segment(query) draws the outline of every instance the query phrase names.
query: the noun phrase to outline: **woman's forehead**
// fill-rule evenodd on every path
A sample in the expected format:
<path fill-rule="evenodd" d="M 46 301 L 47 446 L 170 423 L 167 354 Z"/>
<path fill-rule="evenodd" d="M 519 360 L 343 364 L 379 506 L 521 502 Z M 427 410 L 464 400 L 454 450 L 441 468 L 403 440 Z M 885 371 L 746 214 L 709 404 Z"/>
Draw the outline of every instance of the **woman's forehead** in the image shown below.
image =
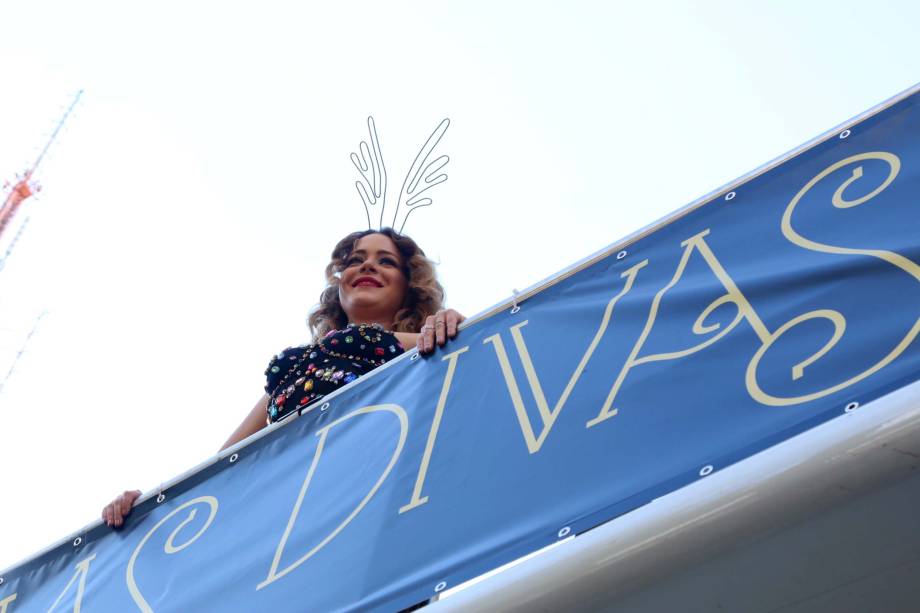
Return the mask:
<path fill-rule="evenodd" d="M 354 245 L 353 251 L 362 251 L 370 253 L 374 253 L 384 251 L 401 258 L 400 251 L 392 239 L 385 235 L 376 233 L 361 237 Z"/>

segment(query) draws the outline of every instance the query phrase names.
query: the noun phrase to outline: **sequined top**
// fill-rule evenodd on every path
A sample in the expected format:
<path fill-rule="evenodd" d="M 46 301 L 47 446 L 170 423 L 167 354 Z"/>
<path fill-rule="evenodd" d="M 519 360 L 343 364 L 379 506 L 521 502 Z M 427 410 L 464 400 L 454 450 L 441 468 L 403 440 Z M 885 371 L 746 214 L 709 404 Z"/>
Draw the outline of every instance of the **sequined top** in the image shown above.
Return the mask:
<path fill-rule="evenodd" d="M 267 409 L 269 423 L 277 421 L 297 410 L 306 406 L 379 366 L 405 352 L 393 333 L 384 329 L 378 324 L 349 324 L 345 329 L 332 331 L 317 343 L 288 348 L 277 355 L 271 360 L 265 373 L 266 381 L 265 390 L 270 399 Z"/>

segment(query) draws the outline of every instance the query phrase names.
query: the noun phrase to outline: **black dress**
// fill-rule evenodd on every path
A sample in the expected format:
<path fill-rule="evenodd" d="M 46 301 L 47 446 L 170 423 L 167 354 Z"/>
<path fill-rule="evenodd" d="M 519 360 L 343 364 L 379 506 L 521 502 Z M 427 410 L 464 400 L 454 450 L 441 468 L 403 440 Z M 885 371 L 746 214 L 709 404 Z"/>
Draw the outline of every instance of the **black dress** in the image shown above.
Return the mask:
<path fill-rule="evenodd" d="M 273 358 L 266 369 L 266 381 L 265 390 L 270 398 L 267 410 L 269 422 L 274 422 L 318 400 L 327 394 L 400 355 L 405 351 L 392 332 L 386 330 L 378 324 L 349 324 L 346 328 L 329 332 L 320 342 L 286 349 Z"/>

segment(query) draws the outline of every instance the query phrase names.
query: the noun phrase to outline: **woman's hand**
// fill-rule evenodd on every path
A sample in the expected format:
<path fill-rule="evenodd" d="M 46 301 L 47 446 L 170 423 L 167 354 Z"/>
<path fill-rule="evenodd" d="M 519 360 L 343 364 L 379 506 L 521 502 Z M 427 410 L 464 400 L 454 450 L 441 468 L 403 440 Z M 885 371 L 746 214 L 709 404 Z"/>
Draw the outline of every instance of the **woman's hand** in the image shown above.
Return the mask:
<path fill-rule="evenodd" d="M 143 493 L 139 490 L 126 491 L 116 498 L 103 509 L 102 514 L 102 518 L 105 523 L 112 527 L 120 527 L 124 522 L 124 518 L 130 513 L 134 503 L 139 496 Z"/>
<path fill-rule="evenodd" d="M 434 351 L 435 345 L 444 346 L 448 339 L 453 339 L 457 334 L 458 326 L 466 318 L 454 309 L 438 310 L 435 315 L 428 316 L 425 324 L 422 328 L 416 342 L 419 353 L 425 354 Z"/>

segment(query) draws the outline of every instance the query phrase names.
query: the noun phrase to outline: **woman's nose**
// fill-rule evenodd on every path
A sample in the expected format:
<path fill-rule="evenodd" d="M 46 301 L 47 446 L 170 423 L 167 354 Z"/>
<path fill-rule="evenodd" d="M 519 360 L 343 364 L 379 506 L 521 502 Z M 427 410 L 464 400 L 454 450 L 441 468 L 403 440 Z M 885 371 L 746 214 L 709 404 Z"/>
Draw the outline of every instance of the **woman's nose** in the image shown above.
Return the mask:
<path fill-rule="evenodd" d="M 368 270 L 376 271 L 375 267 L 371 259 L 369 257 L 363 261 L 361 266 L 359 270 L 363 271 Z"/>

